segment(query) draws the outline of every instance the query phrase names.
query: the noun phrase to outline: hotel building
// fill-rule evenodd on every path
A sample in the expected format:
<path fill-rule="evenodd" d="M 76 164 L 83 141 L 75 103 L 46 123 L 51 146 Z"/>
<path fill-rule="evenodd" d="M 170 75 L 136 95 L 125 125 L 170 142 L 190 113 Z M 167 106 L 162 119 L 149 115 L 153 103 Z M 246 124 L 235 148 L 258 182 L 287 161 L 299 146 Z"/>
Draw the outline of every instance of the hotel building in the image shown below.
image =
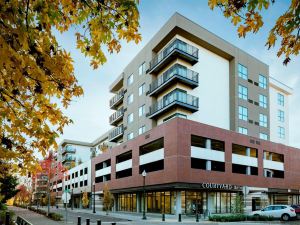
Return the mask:
<path fill-rule="evenodd" d="M 289 98 L 293 90 L 269 75 L 269 68 L 266 64 L 184 17 L 176 12 L 168 21 L 127 66 L 109 88 L 114 95 L 108 105 L 115 111 L 109 118 L 109 122 L 114 128 L 101 138 L 107 143 L 117 143 L 113 147 L 91 159 L 91 182 L 95 182 L 96 196 L 101 200 L 102 190 L 106 182 L 115 198 L 114 210 L 121 211 L 141 212 L 143 208 L 143 179 L 142 172 L 146 171 L 145 183 L 146 197 L 146 212 L 178 214 L 193 214 L 197 209 L 201 213 L 223 213 L 231 211 L 237 195 L 243 195 L 247 211 L 256 210 L 267 204 L 286 204 L 299 203 L 300 177 L 298 162 L 300 158 L 300 150 L 289 146 Z"/>

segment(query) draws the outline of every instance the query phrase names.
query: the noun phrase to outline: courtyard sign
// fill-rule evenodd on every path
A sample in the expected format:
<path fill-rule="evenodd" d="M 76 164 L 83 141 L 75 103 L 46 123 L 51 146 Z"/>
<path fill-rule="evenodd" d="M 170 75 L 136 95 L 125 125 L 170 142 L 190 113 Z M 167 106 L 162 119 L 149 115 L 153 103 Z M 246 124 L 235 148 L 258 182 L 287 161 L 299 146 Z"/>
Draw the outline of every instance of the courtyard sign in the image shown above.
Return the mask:
<path fill-rule="evenodd" d="M 228 184 L 224 184 L 208 183 L 201 183 L 200 186 L 201 188 L 206 189 L 214 189 L 231 190 L 241 190 L 242 188 L 241 186 Z"/>

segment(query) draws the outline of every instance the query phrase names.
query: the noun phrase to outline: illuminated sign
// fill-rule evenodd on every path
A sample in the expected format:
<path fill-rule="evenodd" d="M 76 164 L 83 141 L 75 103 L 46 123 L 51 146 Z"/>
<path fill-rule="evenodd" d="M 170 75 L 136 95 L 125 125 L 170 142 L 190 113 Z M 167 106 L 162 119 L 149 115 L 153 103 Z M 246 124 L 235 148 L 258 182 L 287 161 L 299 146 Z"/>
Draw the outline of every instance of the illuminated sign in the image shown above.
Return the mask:
<path fill-rule="evenodd" d="M 206 189 L 214 189 L 231 190 L 241 190 L 242 188 L 242 186 L 228 184 L 224 184 L 208 183 L 201 183 L 200 186 L 201 188 Z"/>

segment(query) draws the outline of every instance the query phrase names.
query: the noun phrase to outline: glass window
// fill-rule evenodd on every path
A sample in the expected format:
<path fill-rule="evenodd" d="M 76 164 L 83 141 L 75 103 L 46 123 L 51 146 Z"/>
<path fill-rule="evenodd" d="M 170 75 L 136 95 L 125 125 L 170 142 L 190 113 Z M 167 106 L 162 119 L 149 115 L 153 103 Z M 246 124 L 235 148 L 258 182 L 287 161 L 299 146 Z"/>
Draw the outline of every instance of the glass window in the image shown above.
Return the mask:
<path fill-rule="evenodd" d="M 145 89 L 145 83 L 143 83 L 139 88 L 139 95 L 140 97 L 143 93 L 144 95 Z"/>
<path fill-rule="evenodd" d="M 146 70 L 146 66 L 145 62 L 141 64 L 139 68 L 139 75 L 140 75 L 144 74 Z"/>
<path fill-rule="evenodd" d="M 133 82 L 133 74 L 131 74 L 127 79 L 127 84 L 128 86 L 132 84 Z"/>
<path fill-rule="evenodd" d="M 278 121 L 280 122 L 284 122 L 284 111 L 280 110 L 278 110 Z"/>
<path fill-rule="evenodd" d="M 262 108 L 267 108 L 267 97 L 261 94 L 259 94 L 259 106 L 264 107 Z"/>
<path fill-rule="evenodd" d="M 259 138 L 263 140 L 268 140 L 268 135 L 264 133 L 259 133 Z"/>
<path fill-rule="evenodd" d="M 128 141 L 129 140 L 133 139 L 134 135 L 133 137 L 133 132 L 129 133 L 127 136 Z"/>
<path fill-rule="evenodd" d="M 267 78 L 264 76 L 260 74 L 259 77 L 259 87 L 263 88 L 264 89 L 268 88 L 267 87 Z"/>
<path fill-rule="evenodd" d="M 139 107 L 139 117 L 143 116 L 145 112 L 145 104 Z"/>
<path fill-rule="evenodd" d="M 243 127 L 238 127 L 238 132 L 241 134 L 247 135 L 248 133 L 248 129 Z"/>
<path fill-rule="evenodd" d="M 246 107 L 240 106 L 239 107 L 239 119 L 247 121 L 248 119 L 248 109 Z"/>
<path fill-rule="evenodd" d="M 278 137 L 282 139 L 286 138 L 285 137 L 285 128 L 280 126 L 278 128 Z"/>
<path fill-rule="evenodd" d="M 278 96 L 278 105 L 284 106 L 284 96 L 281 94 L 279 92 L 277 98 Z"/>
<path fill-rule="evenodd" d="M 248 78 L 248 71 L 247 67 L 244 66 L 240 64 L 238 64 L 238 71 L 239 77 L 241 77 L 243 79 L 247 80 Z"/>
<path fill-rule="evenodd" d="M 133 101 L 133 94 L 131 94 L 128 96 L 127 103 L 127 104 L 131 104 Z"/>
<path fill-rule="evenodd" d="M 139 135 L 144 133 L 146 129 L 145 125 L 144 125 L 140 127 L 139 130 Z"/>
<path fill-rule="evenodd" d="M 246 100 L 248 100 L 248 88 L 244 86 L 240 85 L 238 87 L 238 92 L 239 98 Z"/>
<path fill-rule="evenodd" d="M 267 116 L 263 114 L 259 114 L 259 125 L 263 127 L 267 127 Z"/>
<path fill-rule="evenodd" d="M 133 122 L 133 113 L 132 113 L 130 114 L 129 114 L 127 118 L 127 122 L 128 124 Z"/>

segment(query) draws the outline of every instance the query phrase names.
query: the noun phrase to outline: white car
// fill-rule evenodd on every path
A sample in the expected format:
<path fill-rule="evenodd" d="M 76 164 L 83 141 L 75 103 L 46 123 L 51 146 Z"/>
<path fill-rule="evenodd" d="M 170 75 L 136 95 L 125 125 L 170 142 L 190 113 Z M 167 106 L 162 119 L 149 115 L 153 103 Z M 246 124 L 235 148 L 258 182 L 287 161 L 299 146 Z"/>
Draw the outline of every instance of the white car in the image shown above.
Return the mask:
<path fill-rule="evenodd" d="M 260 210 L 254 211 L 250 214 L 256 216 L 262 215 L 263 216 L 271 216 L 275 218 L 279 218 L 283 220 L 283 221 L 287 221 L 291 219 L 292 218 L 296 217 L 296 213 L 295 210 L 291 207 L 287 205 L 270 205 Z"/>

